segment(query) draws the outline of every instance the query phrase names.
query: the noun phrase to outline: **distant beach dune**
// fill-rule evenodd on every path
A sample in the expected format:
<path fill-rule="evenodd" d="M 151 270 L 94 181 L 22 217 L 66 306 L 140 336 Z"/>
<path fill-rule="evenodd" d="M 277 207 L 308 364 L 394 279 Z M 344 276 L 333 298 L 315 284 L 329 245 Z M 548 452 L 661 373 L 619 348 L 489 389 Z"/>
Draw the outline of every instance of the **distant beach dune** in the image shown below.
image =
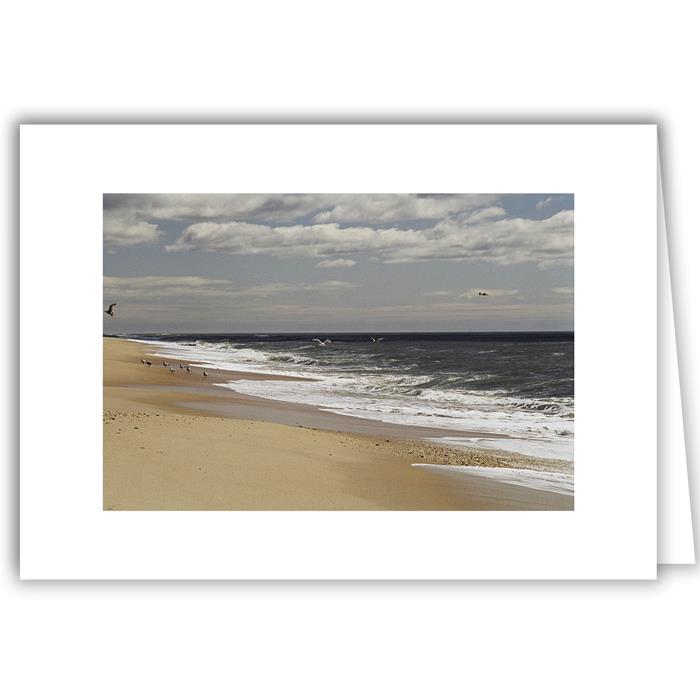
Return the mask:
<path fill-rule="evenodd" d="M 420 468 L 414 464 L 470 465 L 497 468 L 529 468 L 535 460 L 486 450 L 453 449 L 424 440 L 451 431 L 412 428 L 339 415 L 306 406 L 248 396 L 214 385 L 239 379 L 290 379 L 286 377 L 207 369 L 207 377 L 194 365 L 190 373 L 179 368 L 179 360 L 165 359 L 177 369 L 172 374 L 154 354 L 157 346 L 110 338 L 104 338 L 104 468 L 103 509 L 111 510 L 573 510 L 573 496 L 507 483 L 454 469 Z M 142 357 L 154 363 L 149 367 L 141 363 Z"/>

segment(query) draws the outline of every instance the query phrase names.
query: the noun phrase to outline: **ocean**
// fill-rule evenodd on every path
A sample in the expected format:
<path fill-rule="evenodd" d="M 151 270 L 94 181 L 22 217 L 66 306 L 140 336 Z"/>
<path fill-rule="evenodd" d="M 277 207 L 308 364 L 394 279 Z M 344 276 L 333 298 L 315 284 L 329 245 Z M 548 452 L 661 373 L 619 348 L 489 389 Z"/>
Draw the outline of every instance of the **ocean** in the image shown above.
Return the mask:
<path fill-rule="evenodd" d="M 574 435 L 574 333 L 398 333 L 348 334 L 130 334 L 129 338 L 160 345 L 159 355 L 185 357 L 189 362 L 223 369 L 305 377 L 319 380 L 314 382 L 266 381 L 237 381 L 227 385 L 238 392 L 271 399 L 314 405 L 336 413 L 414 426 L 497 433 L 503 438 L 446 437 L 439 440 L 454 445 L 502 449 L 538 457 L 561 459 L 573 463 Z M 333 341 L 321 346 L 314 338 Z M 383 338 L 373 343 L 371 335 Z"/>

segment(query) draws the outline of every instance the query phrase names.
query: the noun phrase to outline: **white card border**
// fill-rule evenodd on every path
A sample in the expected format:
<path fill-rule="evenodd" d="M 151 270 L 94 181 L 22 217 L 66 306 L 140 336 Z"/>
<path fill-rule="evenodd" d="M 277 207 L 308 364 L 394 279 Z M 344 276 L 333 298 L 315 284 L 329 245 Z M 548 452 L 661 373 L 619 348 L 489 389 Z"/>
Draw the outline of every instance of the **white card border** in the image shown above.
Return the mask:
<path fill-rule="evenodd" d="M 652 125 L 211 125 L 31 125 L 21 127 L 20 171 L 21 255 L 20 303 L 21 413 L 21 574 L 22 578 L 157 579 L 420 579 L 655 578 L 656 561 L 656 127 Z M 102 192 L 330 192 L 574 192 L 575 198 L 576 256 L 576 511 L 557 513 L 485 512 L 317 513 L 304 512 L 106 513 L 101 510 L 101 319 Z M 59 303 L 64 314 L 46 314 L 46 302 Z"/>

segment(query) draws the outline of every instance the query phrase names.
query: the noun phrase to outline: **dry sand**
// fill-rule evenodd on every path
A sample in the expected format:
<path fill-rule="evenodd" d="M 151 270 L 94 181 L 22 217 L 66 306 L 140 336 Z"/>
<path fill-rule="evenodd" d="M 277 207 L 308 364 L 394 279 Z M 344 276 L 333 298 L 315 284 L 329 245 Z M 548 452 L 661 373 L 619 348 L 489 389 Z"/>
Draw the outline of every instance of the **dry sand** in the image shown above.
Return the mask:
<path fill-rule="evenodd" d="M 336 415 L 310 407 L 250 397 L 213 384 L 243 378 L 289 378 L 209 370 L 207 378 L 194 366 L 190 374 L 178 367 L 178 360 L 165 360 L 178 368 L 173 375 L 162 364 L 163 358 L 153 357 L 156 347 L 107 337 L 104 341 L 104 509 L 109 510 L 565 510 L 573 509 L 573 497 L 499 482 L 479 476 L 411 467 L 416 462 L 522 467 L 532 466 L 536 460 L 506 453 L 452 449 L 418 439 L 452 432 L 423 430 Z M 141 358 L 152 360 L 151 368 L 141 364 Z"/>

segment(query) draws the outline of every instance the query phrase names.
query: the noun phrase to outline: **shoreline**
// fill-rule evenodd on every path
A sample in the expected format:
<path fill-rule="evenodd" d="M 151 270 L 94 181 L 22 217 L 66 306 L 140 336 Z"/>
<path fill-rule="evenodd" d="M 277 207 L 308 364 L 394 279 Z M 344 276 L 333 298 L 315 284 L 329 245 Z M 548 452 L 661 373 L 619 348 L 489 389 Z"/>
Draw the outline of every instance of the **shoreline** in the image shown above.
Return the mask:
<path fill-rule="evenodd" d="M 254 397 L 215 384 L 243 379 L 287 381 L 313 381 L 306 378 L 211 369 L 205 378 L 200 369 L 170 373 L 155 356 L 159 346 L 121 338 L 104 338 L 104 508 L 110 510 L 330 510 L 394 509 L 399 510 L 572 510 L 574 497 L 551 491 L 505 483 L 496 479 L 456 470 L 422 469 L 414 464 L 462 465 L 527 469 L 557 462 L 490 450 L 454 448 L 426 440 L 442 436 L 484 437 L 496 434 L 416 427 L 342 415 L 312 406 Z M 152 366 L 143 365 L 140 358 L 151 358 Z"/>
<path fill-rule="evenodd" d="M 532 451 L 533 438 L 501 432 L 399 422 L 357 415 L 316 404 L 312 401 L 302 402 L 266 396 L 233 386 L 238 382 L 319 382 L 321 378 L 288 373 L 283 375 L 273 371 L 232 368 L 220 368 L 221 375 L 212 388 L 212 392 L 224 389 L 225 402 L 215 409 L 209 401 L 191 401 L 180 405 L 215 415 L 245 419 L 252 417 L 288 425 L 297 425 L 300 415 L 313 428 L 341 430 L 376 436 L 388 436 L 405 439 L 438 440 L 446 447 L 453 442 L 455 449 L 484 451 L 512 458 L 515 454 L 530 465 L 540 464 L 546 469 L 550 465 L 559 465 L 555 470 L 573 474 L 573 459 L 540 454 Z M 179 354 L 179 350 L 188 351 L 169 342 L 124 338 L 129 342 L 145 345 L 144 352 L 150 347 L 155 348 L 150 352 L 161 361 L 172 359 L 176 362 L 193 362 L 211 372 L 217 371 L 211 359 L 201 358 L 195 359 Z M 512 443 L 506 446 L 496 446 L 492 443 L 475 445 L 460 443 L 460 439 L 474 442 L 484 440 Z M 230 402 L 230 391 L 238 396 L 236 402 Z M 207 393 L 203 388 L 195 393 Z M 520 443 L 522 450 L 516 449 Z"/>

